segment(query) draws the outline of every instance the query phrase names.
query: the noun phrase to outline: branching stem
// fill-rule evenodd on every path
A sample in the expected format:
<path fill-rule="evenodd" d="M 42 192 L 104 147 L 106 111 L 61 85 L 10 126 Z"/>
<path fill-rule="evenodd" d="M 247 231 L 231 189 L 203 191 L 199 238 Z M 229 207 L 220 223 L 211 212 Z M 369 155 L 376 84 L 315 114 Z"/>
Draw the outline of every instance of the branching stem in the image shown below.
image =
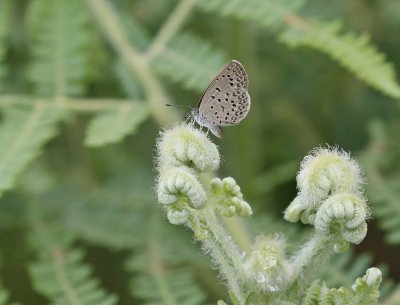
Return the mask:
<path fill-rule="evenodd" d="M 133 105 L 136 103 L 142 103 L 142 101 L 136 101 L 120 99 L 112 99 L 104 98 L 106 99 L 94 98 L 70 98 L 65 97 L 61 99 L 56 103 L 54 103 L 54 98 L 36 97 L 20 95 L 0 95 L 0 108 L 9 107 L 15 105 L 21 105 L 32 106 L 36 103 L 40 103 L 42 107 L 57 107 L 78 112 L 97 112 L 107 110 L 119 109 L 124 107 L 128 107 Z"/>
<path fill-rule="evenodd" d="M 232 289 L 232 293 L 239 302 L 240 304 L 244 304 L 247 296 L 246 289 L 242 279 L 243 276 L 241 268 L 243 265 L 240 252 L 237 246 L 231 237 L 231 236 L 222 225 L 212 209 L 208 208 L 201 209 L 192 217 L 191 226 L 196 235 L 203 244 L 206 251 L 211 251 L 213 259 L 218 267 L 220 272 L 228 282 L 228 286 Z"/>
<path fill-rule="evenodd" d="M 127 36 L 121 24 L 115 11 L 107 0 L 86 0 L 89 8 L 103 33 L 112 46 L 123 60 L 137 77 L 142 86 L 149 103 L 151 113 L 157 122 L 163 126 L 170 125 L 178 121 L 178 115 L 170 108 L 164 106 L 171 103 L 167 95 L 158 79 L 150 68 L 149 63 L 144 60 Z"/>
<path fill-rule="evenodd" d="M 144 55 L 147 61 L 150 61 L 154 58 L 164 50 L 165 46 L 172 37 L 177 33 L 197 2 L 199 0 L 183 0 L 179 2 L 179 3 L 163 25 L 161 26 L 159 31 L 155 37 L 153 41 Z"/>

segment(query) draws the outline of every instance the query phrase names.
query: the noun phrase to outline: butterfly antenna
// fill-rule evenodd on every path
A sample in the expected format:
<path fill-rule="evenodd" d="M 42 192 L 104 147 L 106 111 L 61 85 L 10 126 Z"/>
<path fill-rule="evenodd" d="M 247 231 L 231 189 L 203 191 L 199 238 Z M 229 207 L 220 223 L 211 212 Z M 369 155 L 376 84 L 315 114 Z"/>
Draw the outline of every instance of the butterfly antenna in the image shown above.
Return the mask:
<path fill-rule="evenodd" d="M 166 106 L 171 107 L 182 107 L 191 109 L 195 109 L 193 107 L 186 105 L 178 104 L 174 105 L 170 104 L 166 104 Z M 189 113 L 188 113 L 184 116 L 184 120 L 187 122 L 192 119 L 192 116 L 190 111 Z"/>
<path fill-rule="evenodd" d="M 178 104 L 174 105 L 170 104 L 166 104 L 166 106 L 171 107 L 184 107 L 188 108 L 193 109 L 193 107 L 186 105 Z"/>

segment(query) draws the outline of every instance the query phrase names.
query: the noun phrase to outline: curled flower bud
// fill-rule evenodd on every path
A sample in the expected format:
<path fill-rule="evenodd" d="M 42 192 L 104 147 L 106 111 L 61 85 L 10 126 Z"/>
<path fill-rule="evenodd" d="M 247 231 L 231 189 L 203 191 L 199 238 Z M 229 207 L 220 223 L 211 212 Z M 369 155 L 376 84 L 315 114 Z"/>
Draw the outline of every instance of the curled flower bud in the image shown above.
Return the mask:
<path fill-rule="evenodd" d="M 382 281 L 382 273 L 378 268 L 374 267 L 372 268 L 367 269 L 366 274 L 364 277 L 365 281 L 366 281 L 367 285 L 372 287 L 375 286 L 379 286 Z"/>
<path fill-rule="evenodd" d="M 273 238 L 262 236 L 258 236 L 253 247 L 253 250 L 245 264 L 245 274 L 251 286 L 257 287 L 260 291 L 267 292 L 277 292 L 282 290 L 284 285 L 287 281 L 288 270 L 287 269 L 285 257 L 285 240 L 280 236 L 278 235 Z"/>
<path fill-rule="evenodd" d="M 187 209 L 182 209 L 182 210 L 171 208 L 167 210 L 167 217 L 170 223 L 175 225 L 179 225 L 184 224 L 188 221 L 190 213 Z"/>
<path fill-rule="evenodd" d="M 176 204 L 182 200 L 187 201 L 190 206 L 196 209 L 202 208 L 206 203 L 207 198 L 205 190 L 198 180 L 195 175 L 192 174 L 188 168 L 178 167 L 179 168 L 165 169 L 159 179 L 157 194 L 158 192 L 158 201 L 164 205 L 169 205 Z"/>
<path fill-rule="evenodd" d="M 240 190 L 240 187 L 232 177 L 227 177 L 222 180 L 218 178 L 211 179 L 211 189 L 212 193 L 216 195 L 217 198 L 218 210 L 221 214 L 228 217 L 232 216 L 236 214 L 242 216 L 248 216 L 252 215 L 252 210 L 250 206 L 247 202 L 243 200 L 243 195 Z"/>
<path fill-rule="evenodd" d="M 193 168 L 199 172 L 215 170 L 219 167 L 220 159 L 218 150 L 215 144 L 212 143 L 204 133 L 187 124 L 181 124 L 161 134 L 161 136 L 158 142 L 159 158 L 159 162 L 165 165 L 174 167 L 181 166 L 187 166 Z"/>
<path fill-rule="evenodd" d="M 358 244 L 363 240 L 366 234 L 367 230 L 366 220 L 368 216 L 368 210 L 367 205 L 364 199 L 355 195 L 346 193 L 342 193 L 333 195 L 326 200 L 318 210 L 314 223 L 316 232 L 326 235 L 331 235 L 339 236 L 339 241 L 343 240 L 351 243 Z"/>
<path fill-rule="evenodd" d="M 301 169 L 297 177 L 297 182 L 299 190 L 299 201 L 304 206 L 304 210 L 315 211 L 320 204 L 326 199 L 328 195 L 336 193 L 351 193 L 359 196 L 361 192 L 363 182 L 360 169 L 357 162 L 350 158 L 350 154 L 335 148 L 320 148 L 315 150 L 308 156 L 304 159 L 301 165 Z"/>
<path fill-rule="evenodd" d="M 382 273 L 378 268 L 374 267 L 367 269 L 366 274 L 362 278 L 358 278 L 352 286 L 352 290 L 357 294 L 359 300 L 363 300 L 362 304 L 376 304 L 380 294 L 379 291 L 379 287 L 382 281 Z"/>

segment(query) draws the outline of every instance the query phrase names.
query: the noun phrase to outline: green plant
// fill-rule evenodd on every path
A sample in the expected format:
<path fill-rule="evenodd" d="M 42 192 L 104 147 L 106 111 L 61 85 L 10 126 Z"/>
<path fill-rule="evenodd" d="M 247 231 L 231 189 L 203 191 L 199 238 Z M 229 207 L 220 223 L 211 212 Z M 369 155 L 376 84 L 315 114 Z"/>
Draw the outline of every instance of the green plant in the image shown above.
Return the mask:
<path fill-rule="evenodd" d="M 173 103 L 194 106 L 211 79 L 231 59 L 241 60 L 248 72 L 253 109 L 240 125 L 227 129 L 223 140 L 216 142 L 224 158 L 199 170 L 217 171 L 216 175 L 236 177 L 220 180 L 206 173 L 194 182 L 192 210 L 200 223 L 210 197 L 217 208 L 218 227 L 250 256 L 244 269 L 251 270 L 262 264 L 255 253 L 271 251 L 284 257 L 278 269 L 287 270 L 287 258 L 293 258 L 304 243 L 308 244 L 311 226 L 299 222 L 312 223 L 317 214 L 298 196 L 285 213 L 288 220 L 301 220 L 289 225 L 280 215 L 295 195 L 295 177 L 301 159 L 311 148 L 333 142 L 355 154 L 365 170 L 365 189 L 374 217 L 368 223 L 368 235 L 360 245 L 352 244 L 358 240 L 347 231 L 344 239 L 332 243 L 337 250 L 352 249 L 329 260 L 329 265 L 321 266 L 321 274 L 309 279 L 300 297 L 316 304 L 315 298 L 354 298 L 350 287 L 356 278 L 362 279 L 370 266 L 378 266 L 383 274 L 380 304 L 398 305 L 399 279 L 398 257 L 400 209 L 398 210 L 400 157 L 398 98 L 400 90 L 395 71 L 400 64 L 398 34 L 400 7 L 397 1 L 333 1 L 328 4 L 313 0 L 69 0 L 0 0 L 0 304 L 11 304 L 215 304 L 215 299 L 231 302 L 224 286 L 232 272 L 227 266 L 222 282 L 184 227 L 171 225 L 161 216 L 154 191 L 154 146 L 160 127 L 169 130 L 184 117 L 179 108 L 164 106 Z M 165 215 L 177 224 L 189 216 L 182 201 Z M 256 285 L 248 271 L 233 291 L 243 290 L 241 286 Z M 277 280 L 265 282 L 283 291 L 288 279 Z M 264 296 L 257 290 L 247 301 L 259 302 Z M 323 228 L 314 222 L 312 235 L 325 234 Z M 186 177 L 178 163 L 172 171 Z M 375 290 L 360 280 L 360 289 Z M 273 235 L 251 240 L 261 232 Z M 348 287 L 341 292 L 325 288 L 330 287 Z M 278 298 L 265 291 L 265 299 Z M 198 174 L 190 169 L 191 179 Z M 349 192 L 358 197 L 354 188 Z M 201 241 L 201 231 L 195 237 Z"/>
<path fill-rule="evenodd" d="M 350 243 L 357 244 L 363 240 L 367 232 L 366 220 L 369 216 L 369 210 L 363 193 L 361 173 L 357 163 L 347 154 L 336 149 L 320 148 L 305 158 L 297 178 L 299 194 L 285 211 L 285 219 L 292 222 L 300 220 L 305 224 L 313 224 L 315 231 L 311 238 L 290 258 L 286 258 L 286 244 L 284 236 L 257 236 L 248 252 L 239 248 L 231 235 L 224 226 L 223 218 L 235 216 L 251 216 L 252 210 L 248 203 L 243 200 L 243 194 L 233 178 L 210 178 L 209 172 L 218 169 L 220 157 L 216 146 L 201 132 L 188 125 L 181 125 L 162 133 L 158 142 L 158 152 L 157 163 L 159 174 L 157 190 L 159 202 L 165 211 L 170 224 L 187 226 L 193 231 L 195 239 L 201 242 L 203 251 L 209 255 L 225 281 L 233 304 L 363 304 L 376 304 L 379 296 L 379 286 L 382 280 L 381 271 L 377 268 L 369 268 L 364 277 L 357 279 L 351 290 L 342 287 L 338 289 L 328 289 L 324 282 L 314 279 L 315 272 L 321 264 L 325 264 L 332 254 L 346 252 Z"/>

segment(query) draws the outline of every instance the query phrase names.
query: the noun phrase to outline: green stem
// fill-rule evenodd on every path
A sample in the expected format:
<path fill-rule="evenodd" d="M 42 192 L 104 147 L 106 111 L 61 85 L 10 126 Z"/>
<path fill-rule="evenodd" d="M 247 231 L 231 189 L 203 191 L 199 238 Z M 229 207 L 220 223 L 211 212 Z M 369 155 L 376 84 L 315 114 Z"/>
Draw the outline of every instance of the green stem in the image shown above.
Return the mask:
<path fill-rule="evenodd" d="M 159 31 L 155 37 L 153 41 L 144 55 L 146 60 L 150 61 L 163 51 L 166 45 L 171 38 L 177 33 L 197 2 L 199 0 L 182 0 L 176 7 L 175 9 L 169 16 L 165 23 L 161 26 Z"/>
<path fill-rule="evenodd" d="M 115 11 L 107 0 L 87 0 L 87 3 L 95 19 L 106 37 L 112 46 L 122 59 L 137 77 L 143 89 L 149 103 L 150 111 L 158 123 L 164 126 L 173 124 L 179 119 L 176 113 L 172 109 L 165 107 L 165 104 L 171 104 L 161 84 L 150 68 L 149 64 L 139 53 L 134 46 L 129 40 L 126 33 L 123 28 Z"/>
<path fill-rule="evenodd" d="M 236 216 L 232 217 L 223 217 L 222 219 L 227 228 L 227 229 L 242 250 L 246 253 L 250 253 L 252 249 L 252 245 L 251 238 L 249 234 L 249 233 L 244 226 L 242 219 L 239 217 Z"/>
<path fill-rule="evenodd" d="M 306 243 L 292 258 L 289 270 L 291 271 L 290 278 L 290 286 L 296 285 L 298 293 L 304 292 L 312 278 L 311 278 L 328 259 L 333 253 L 334 238 L 330 236 L 325 236 L 315 233 Z"/>
<path fill-rule="evenodd" d="M 128 107 L 133 106 L 137 103 L 144 103 L 141 101 L 135 101 L 119 99 L 107 99 L 109 98 L 101 99 L 95 98 L 91 99 L 87 98 L 70 98 L 65 97 L 60 99 L 58 103 L 54 104 L 54 98 L 35 97 L 20 95 L 0 95 L 0 108 L 20 105 L 33 107 L 36 103 L 40 103 L 44 107 L 56 107 L 78 112 L 97 112 L 107 110 L 116 110 L 122 107 Z"/>
<path fill-rule="evenodd" d="M 205 208 L 192 213 L 191 227 L 194 232 L 196 237 L 201 241 L 206 251 L 211 255 L 214 262 L 217 266 L 220 272 L 227 281 L 228 286 L 235 298 L 240 304 L 244 304 L 248 293 L 244 282 L 242 281 L 243 273 L 241 269 L 243 265 L 241 255 L 237 246 L 232 239 L 230 235 L 222 225 L 219 220 L 215 215 L 213 210 L 209 208 Z"/>

